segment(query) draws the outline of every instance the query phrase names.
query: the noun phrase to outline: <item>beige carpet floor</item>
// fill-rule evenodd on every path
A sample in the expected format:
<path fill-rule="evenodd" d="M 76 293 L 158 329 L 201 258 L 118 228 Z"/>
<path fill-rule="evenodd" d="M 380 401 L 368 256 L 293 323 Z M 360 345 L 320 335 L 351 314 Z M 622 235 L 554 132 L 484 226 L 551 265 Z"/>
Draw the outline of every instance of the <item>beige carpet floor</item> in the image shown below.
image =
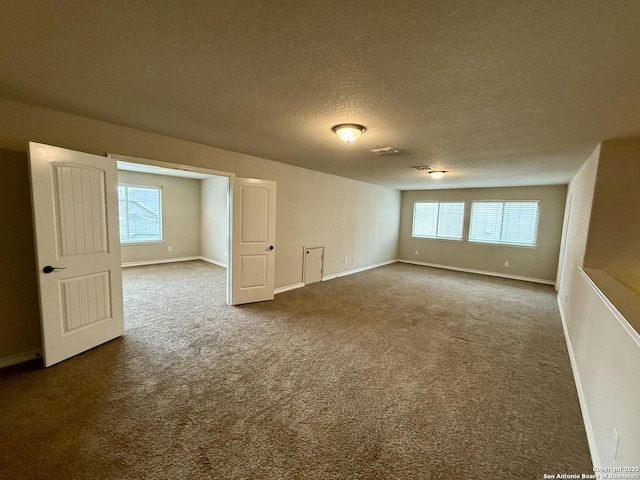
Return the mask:
<path fill-rule="evenodd" d="M 590 458 L 553 287 L 403 264 L 392 265 L 279 294 L 274 301 L 237 307 L 224 304 L 224 269 L 201 262 L 124 269 L 126 336 L 45 370 L 34 362 L 0 370 L 0 479 L 541 479 L 545 473 L 591 473 Z"/>

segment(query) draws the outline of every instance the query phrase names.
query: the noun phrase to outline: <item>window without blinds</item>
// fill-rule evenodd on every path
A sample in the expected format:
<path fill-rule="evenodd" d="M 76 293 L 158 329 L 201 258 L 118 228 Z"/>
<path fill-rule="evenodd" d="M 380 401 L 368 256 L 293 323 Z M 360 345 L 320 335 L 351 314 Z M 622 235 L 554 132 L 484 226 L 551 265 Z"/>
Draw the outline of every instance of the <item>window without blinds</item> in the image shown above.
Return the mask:
<path fill-rule="evenodd" d="M 162 241 L 161 189 L 157 187 L 136 186 L 119 184 L 118 187 L 120 243 L 150 243 Z"/>
<path fill-rule="evenodd" d="M 464 213 L 464 202 L 416 202 L 414 205 L 412 235 L 413 237 L 435 238 L 461 240 L 462 236 Z"/>
<path fill-rule="evenodd" d="M 537 235 L 539 215 L 539 201 L 473 201 L 472 206 L 469 233 L 469 241 L 474 242 L 523 246 L 535 246 L 537 241 Z"/>

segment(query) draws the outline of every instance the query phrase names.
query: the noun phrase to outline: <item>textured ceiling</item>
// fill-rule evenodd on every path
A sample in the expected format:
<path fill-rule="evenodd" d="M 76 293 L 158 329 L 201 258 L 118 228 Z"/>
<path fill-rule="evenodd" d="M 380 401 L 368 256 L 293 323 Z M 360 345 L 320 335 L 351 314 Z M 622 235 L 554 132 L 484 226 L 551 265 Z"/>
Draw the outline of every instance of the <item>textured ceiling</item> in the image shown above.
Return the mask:
<path fill-rule="evenodd" d="M 599 141 L 640 135 L 640 1 L 550 1 L 486 0 L 440 1 L 376 0 L 271 1 L 263 0 L 224 1 L 40 0 L 0 0 L 0 96 L 287 163 L 401 189 L 445 188 L 566 183 Z M 356 122 L 367 126 L 366 133 L 351 146 L 340 142 L 330 129 L 334 124 Z M 413 171 L 411 166 L 428 164 L 452 172 L 438 182 Z M 391 145 L 402 152 L 393 156 L 374 156 L 369 149 Z"/>

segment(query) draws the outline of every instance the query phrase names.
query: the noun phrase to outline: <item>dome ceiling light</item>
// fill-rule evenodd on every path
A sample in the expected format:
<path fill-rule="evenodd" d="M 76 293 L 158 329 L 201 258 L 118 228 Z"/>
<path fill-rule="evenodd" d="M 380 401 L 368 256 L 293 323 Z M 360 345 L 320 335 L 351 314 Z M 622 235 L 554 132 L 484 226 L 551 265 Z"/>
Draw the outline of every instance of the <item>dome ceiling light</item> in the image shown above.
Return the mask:
<path fill-rule="evenodd" d="M 364 126 L 356 124 L 338 124 L 340 125 L 335 125 L 332 129 L 341 140 L 347 143 L 351 143 L 358 139 L 366 130 Z"/>
<path fill-rule="evenodd" d="M 434 170 L 432 166 L 426 165 L 428 166 L 416 166 L 412 167 L 415 171 L 420 172 L 427 172 L 432 178 L 437 180 L 443 178 L 448 171 L 442 170 Z"/>
<path fill-rule="evenodd" d="M 448 171 L 440 170 L 433 170 L 428 172 L 429 174 L 432 178 L 437 180 L 443 178 L 447 172 Z"/>

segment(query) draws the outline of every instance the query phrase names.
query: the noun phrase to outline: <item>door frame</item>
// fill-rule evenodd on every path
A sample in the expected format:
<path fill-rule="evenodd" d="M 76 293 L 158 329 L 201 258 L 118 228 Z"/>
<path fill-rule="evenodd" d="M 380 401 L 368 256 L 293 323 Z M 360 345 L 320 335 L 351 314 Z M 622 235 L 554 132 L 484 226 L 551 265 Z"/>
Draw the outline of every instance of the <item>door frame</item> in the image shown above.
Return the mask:
<path fill-rule="evenodd" d="M 145 158 L 107 152 L 106 156 L 116 161 L 121 161 L 146 165 L 155 166 L 172 170 L 181 170 L 228 178 L 227 203 L 227 217 L 228 215 L 226 244 L 227 254 L 226 283 L 226 301 L 228 302 L 231 286 L 232 257 L 231 230 L 233 227 L 233 219 L 231 216 L 231 203 L 233 200 L 233 179 L 236 175 L 235 173 L 227 172 L 201 167 L 183 164 L 162 161 Z"/>

